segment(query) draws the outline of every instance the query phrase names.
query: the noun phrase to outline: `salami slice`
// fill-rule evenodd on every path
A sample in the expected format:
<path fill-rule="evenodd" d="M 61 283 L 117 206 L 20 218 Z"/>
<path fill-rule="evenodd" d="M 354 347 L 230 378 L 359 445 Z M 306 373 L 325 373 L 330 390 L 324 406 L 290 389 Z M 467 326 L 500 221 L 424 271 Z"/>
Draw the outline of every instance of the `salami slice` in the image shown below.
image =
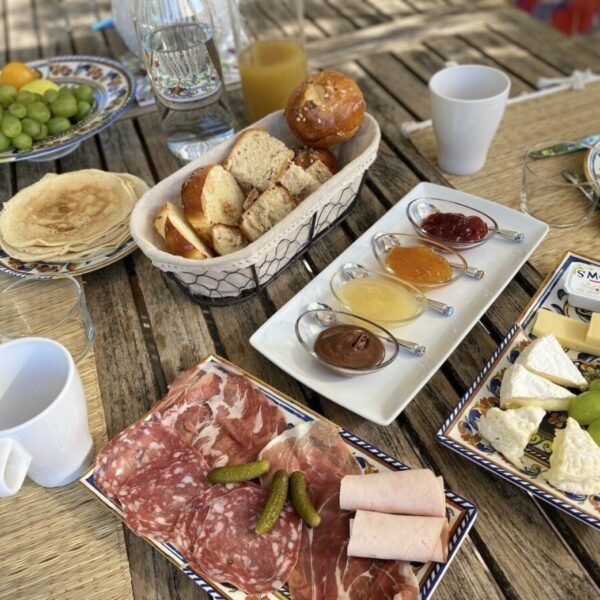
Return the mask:
<path fill-rule="evenodd" d="M 208 467 L 202 456 L 192 448 L 188 448 L 177 450 L 156 463 L 152 462 L 130 478 L 119 490 L 118 499 L 123 509 L 128 526 L 137 534 L 150 537 L 163 542 L 172 541 L 174 527 L 181 511 L 191 500 L 203 494 L 211 486 L 207 478 Z"/>
<path fill-rule="evenodd" d="M 301 521 L 292 508 L 287 504 L 276 525 L 267 535 L 257 535 L 254 530 L 259 515 L 267 499 L 268 492 L 254 485 L 247 485 L 227 492 L 213 499 L 204 515 L 201 502 L 194 517 L 188 513 L 179 517 L 183 535 L 178 532 L 180 545 L 189 542 L 184 531 L 196 528 L 194 533 L 197 537 L 194 543 L 190 564 L 208 577 L 217 581 L 230 583 L 248 594 L 266 593 L 282 587 L 297 562 L 301 539 Z"/>
<path fill-rule="evenodd" d="M 120 488 L 129 478 L 141 468 L 152 461 L 167 459 L 174 451 L 190 447 L 178 434 L 156 422 L 148 421 L 137 421 L 110 441 L 97 457 L 94 475 L 94 482 L 109 497 L 116 498 Z"/>

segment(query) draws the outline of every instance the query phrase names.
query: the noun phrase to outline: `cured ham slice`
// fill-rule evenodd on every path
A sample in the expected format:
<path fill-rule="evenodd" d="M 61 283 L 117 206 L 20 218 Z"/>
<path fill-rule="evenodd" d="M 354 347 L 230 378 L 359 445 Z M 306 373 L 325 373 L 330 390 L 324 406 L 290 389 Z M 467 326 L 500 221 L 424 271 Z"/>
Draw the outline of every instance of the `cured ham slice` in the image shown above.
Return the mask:
<path fill-rule="evenodd" d="M 445 496 L 442 477 L 436 477 L 430 469 L 408 469 L 410 470 L 388 472 L 365 475 L 349 475 L 342 478 L 340 496 L 340 508 L 347 510 L 365 510 L 386 513 L 440 517 L 445 517 Z"/>
<path fill-rule="evenodd" d="M 272 439 L 287 428 L 285 417 L 279 408 L 262 394 L 247 377 L 222 369 L 210 368 L 205 371 L 194 369 L 181 375 L 174 383 L 166 397 L 153 414 L 154 419 L 178 432 L 204 456 L 211 468 L 228 464 L 238 464 L 256 459 L 258 452 Z"/>
<path fill-rule="evenodd" d="M 275 526 L 267 535 L 257 535 L 254 530 L 259 515 L 267 499 L 268 492 L 254 485 L 244 485 L 222 493 L 210 491 L 208 506 L 205 498 L 200 498 L 196 504 L 181 515 L 178 524 L 176 542 L 193 567 L 209 578 L 217 581 L 230 583 L 248 594 L 266 593 L 281 588 L 297 562 L 302 530 L 301 520 L 289 505 L 285 507 Z"/>
<path fill-rule="evenodd" d="M 433 517 L 394 515 L 368 511 L 358 510 L 352 523 L 348 551 L 349 556 L 422 562 L 436 561 L 444 563 L 447 559 L 447 520 L 443 517 Z"/>
<path fill-rule="evenodd" d="M 260 454 L 260 458 L 268 459 L 271 464 L 270 474 L 282 468 L 289 472 L 300 470 L 304 472 L 308 480 L 310 496 L 322 519 L 320 526 L 313 529 L 304 529 L 298 563 L 288 579 L 288 586 L 294 600 L 328 600 L 334 598 L 344 598 L 348 600 L 417 600 L 419 593 L 418 584 L 408 563 L 399 561 L 387 561 L 349 557 L 347 551 L 349 532 L 349 522 L 354 513 L 339 509 L 340 480 L 346 475 L 360 474 L 361 470 L 356 460 L 334 427 L 318 422 L 302 423 L 273 439 Z M 267 477 L 261 483 L 266 487 L 271 479 Z"/>
<path fill-rule="evenodd" d="M 189 447 L 185 440 L 176 433 L 158 423 L 150 421 L 137 421 L 110 441 L 97 457 L 94 475 L 94 482 L 108 496 L 115 499 L 121 487 L 129 478 L 141 468 L 153 461 L 167 461 L 174 451 L 184 449 Z"/>
<path fill-rule="evenodd" d="M 191 500 L 202 494 L 211 487 L 207 477 L 208 467 L 203 457 L 194 448 L 189 447 L 174 452 L 160 461 L 152 462 L 132 476 L 119 490 L 118 499 L 123 509 L 128 526 L 139 535 L 152 537 L 158 541 L 166 542 L 173 540 L 173 531 L 180 512 Z"/>

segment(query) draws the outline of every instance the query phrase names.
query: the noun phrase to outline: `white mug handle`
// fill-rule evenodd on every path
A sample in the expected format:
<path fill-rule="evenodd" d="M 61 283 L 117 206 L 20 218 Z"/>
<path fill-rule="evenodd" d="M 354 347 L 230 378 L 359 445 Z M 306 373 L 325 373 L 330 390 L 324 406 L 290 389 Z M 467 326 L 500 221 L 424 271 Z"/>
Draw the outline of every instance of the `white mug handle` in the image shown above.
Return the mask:
<path fill-rule="evenodd" d="M 9 438 L 0 438 L 0 497 L 12 496 L 18 492 L 22 485 L 32 460 L 32 457 L 22 445 L 15 441 Z"/>

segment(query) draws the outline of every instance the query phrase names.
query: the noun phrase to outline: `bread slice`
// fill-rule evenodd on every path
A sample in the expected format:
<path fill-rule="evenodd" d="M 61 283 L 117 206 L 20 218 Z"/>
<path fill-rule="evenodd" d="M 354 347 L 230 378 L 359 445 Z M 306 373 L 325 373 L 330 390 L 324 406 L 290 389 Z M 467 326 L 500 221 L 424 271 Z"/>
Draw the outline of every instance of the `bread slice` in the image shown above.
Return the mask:
<path fill-rule="evenodd" d="M 277 180 L 277 182 L 285 187 L 295 199 L 301 201 L 313 192 L 320 186 L 320 182 L 309 173 L 299 166 L 291 162 L 286 168 Z"/>
<path fill-rule="evenodd" d="M 166 202 L 160 209 L 156 215 L 153 222 L 155 229 L 159 235 L 164 241 L 165 238 L 165 225 L 169 212 L 169 205 L 173 205 L 169 202 Z"/>
<path fill-rule="evenodd" d="M 281 186 L 277 185 L 269 188 L 263 192 L 260 196 L 242 216 L 240 227 L 242 231 L 250 241 L 254 241 L 262 235 L 291 212 L 297 206 L 287 189 Z"/>
<path fill-rule="evenodd" d="M 284 143 L 272 136 L 265 129 L 256 128 L 247 130 L 240 135 L 222 164 L 235 178 L 243 188 L 247 186 L 255 187 L 261 191 L 265 190 L 277 179 L 294 155 L 293 150 L 289 149 Z"/>
<path fill-rule="evenodd" d="M 257 199 L 260 195 L 260 191 L 255 188 L 252 188 L 246 196 L 246 197 L 243 204 L 243 210 L 246 211 Z"/>
<path fill-rule="evenodd" d="M 212 237 L 213 247 L 216 253 L 221 256 L 229 254 L 242 249 L 248 245 L 248 240 L 241 231 L 239 227 L 235 227 L 219 224 L 212 227 Z"/>
<path fill-rule="evenodd" d="M 170 253 L 192 259 L 205 259 L 213 257 L 213 253 L 208 247 L 197 235 L 186 220 L 182 211 L 172 203 L 167 202 L 160 210 L 155 220 L 155 226 L 159 231 L 160 223 L 157 226 L 157 220 L 164 220 L 164 227 L 163 227 L 166 250 Z"/>
<path fill-rule="evenodd" d="M 244 196 L 234 177 L 220 165 L 206 165 L 195 170 L 189 178 L 184 182 L 181 193 L 184 212 L 192 225 L 201 236 L 207 233 L 206 229 L 215 224 L 237 225 L 241 216 Z"/>
<path fill-rule="evenodd" d="M 320 183 L 318 184 L 323 184 L 333 176 L 333 174 L 329 168 L 320 160 L 315 160 L 305 171 Z"/>

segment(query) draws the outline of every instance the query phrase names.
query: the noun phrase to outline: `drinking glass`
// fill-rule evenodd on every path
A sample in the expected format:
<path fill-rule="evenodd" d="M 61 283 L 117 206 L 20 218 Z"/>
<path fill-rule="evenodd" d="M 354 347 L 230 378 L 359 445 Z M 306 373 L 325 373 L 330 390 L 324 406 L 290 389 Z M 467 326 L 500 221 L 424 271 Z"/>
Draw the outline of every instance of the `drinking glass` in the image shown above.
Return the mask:
<path fill-rule="evenodd" d="M 248 122 L 253 122 L 272 112 L 284 108 L 290 95 L 297 85 L 308 76 L 307 54 L 304 46 L 303 23 L 303 0 L 227 0 L 229 4 L 247 118 Z M 281 25 L 275 25 L 273 21 L 277 21 Z"/>
<path fill-rule="evenodd" d="M 582 143 L 580 150 L 559 155 L 540 158 L 535 157 L 541 150 L 561 143 L 576 144 L 576 142 L 556 142 L 550 141 L 532 147 L 525 153 L 521 194 L 521 210 L 553 227 L 564 228 L 580 225 L 591 219 L 598 203 L 599 182 L 598 177 L 585 169 L 584 164 L 588 162 L 586 153 L 600 151 Z"/>
<path fill-rule="evenodd" d="M 81 287 L 75 278 L 67 274 L 45 279 L 29 277 L 12 281 L 0 289 L 0 343 L 26 337 L 41 337 L 53 339 L 67 348 L 76 363 L 82 360 L 92 346 L 95 335 L 95 331 L 87 308 Z M 3 277 L 2 284 L 7 281 Z"/>
<path fill-rule="evenodd" d="M 145 65 L 155 94 L 168 147 L 174 155 L 185 161 L 193 160 L 211 148 L 234 134 L 234 121 L 226 102 L 219 57 L 215 44 L 213 23 L 209 6 L 206 0 L 138 0 L 135 4 L 135 16 L 136 32 L 142 48 Z"/>

